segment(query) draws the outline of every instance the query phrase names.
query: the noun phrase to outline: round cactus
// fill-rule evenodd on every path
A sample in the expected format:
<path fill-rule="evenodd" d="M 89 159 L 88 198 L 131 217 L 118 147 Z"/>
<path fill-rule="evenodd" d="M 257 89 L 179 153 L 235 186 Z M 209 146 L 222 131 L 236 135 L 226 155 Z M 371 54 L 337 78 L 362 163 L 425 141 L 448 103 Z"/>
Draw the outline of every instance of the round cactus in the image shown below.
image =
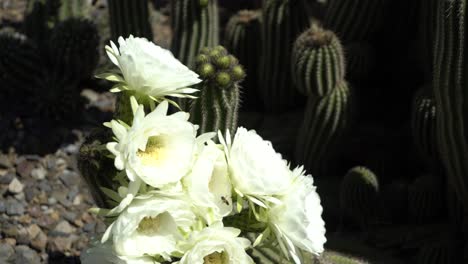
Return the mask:
<path fill-rule="evenodd" d="M 323 29 L 315 25 L 300 35 L 295 42 L 292 52 L 292 68 L 293 80 L 298 90 L 303 94 L 308 96 L 312 95 L 322 97 L 329 94 L 344 78 L 344 59 L 342 47 L 338 39 L 333 32 Z"/>
<path fill-rule="evenodd" d="M 92 77 L 94 70 L 97 65 L 99 58 L 98 46 L 99 44 L 99 37 L 95 24 L 88 20 L 75 18 L 70 18 L 56 25 L 52 32 L 49 45 L 50 49 L 49 54 L 50 54 L 52 71 L 55 71 L 66 78 L 74 79 L 79 81 L 89 79 Z"/>
<path fill-rule="evenodd" d="M 247 73 L 246 79 L 243 83 L 242 103 L 241 107 L 244 109 L 259 109 L 258 104 L 259 100 L 257 92 L 257 73 L 260 45 L 258 38 L 260 34 L 260 14 L 258 11 L 248 10 L 242 10 L 232 16 L 227 24 L 225 32 L 225 46 L 231 53 L 239 59 L 240 63 L 244 66 Z"/>
<path fill-rule="evenodd" d="M 436 123 L 436 108 L 435 99 L 433 98 L 430 85 L 419 90 L 415 95 L 413 101 L 411 120 L 411 124 L 413 140 L 418 151 L 421 157 L 425 160 L 428 165 L 433 166 L 439 162 L 439 158 L 437 146 L 437 141 L 436 134 L 437 130 Z"/>
<path fill-rule="evenodd" d="M 0 81 L 2 84 L 1 93 L 3 98 L 11 102 L 19 102 L 25 98 L 29 98 L 32 92 L 37 89 L 44 77 L 42 61 L 37 47 L 22 35 L 17 33 L 0 33 Z M 11 106 L 18 106 L 18 104 L 12 103 Z"/>
<path fill-rule="evenodd" d="M 444 195 L 441 186 L 443 186 L 443 180 L 435 175 L 428 174 L 420 177 L 415 180 L 412 185 L 409 186 L 408 199 L 408 205 L 410 220 L 418 224 L 425 223 L 431 223 L 437 220 L 444 212 Z"/>
<path fill-rule="evenodd" d="M 325 175 L 330 167 L 330 160 L 336 152 L 336 148 L 339 143 L 349 124 L 351 116 L 351 98 L 350 91 L 346 82 L 342 80 L 329 95 L 321 98 L 309 97 L 305 111 L 303 123 L 300 128 L 296 143 L 295 159 L 298 164 L 304 164 L 307 170 L 315 176 Z"/>
<path fill-rule="evenodd" d="M 372 171 L 364 167 L 354 167 L 348 171 L 343 180 L 340 187 L 340 204 L 344 214 L 351 217 L 355 221 L 363 228 L 367 229 L 368 225 L 372 223 L 375 219 L 377 208 L 377 203 L 379 196 L 379 184 L 378 179 Z"/>
<path fill-rule="evenodd" d="M 239 84 L 245 76 L 245 72 L 236 58 L 228 53 L 225 48 L 221 46 L 213 48 L 204 48 L 196 59 L 195 71 L 199 74 L 203 81 L 198 86 L 200 93 L 197 99 L 193 101 L 190 110 L 190 118 L 192 122 L 200 126 L 199 133 L 222 130 L 223 134 L 227 129 L 234 135 L 237 125 L 237 120 L 240 97 L 239 92 Z"/>

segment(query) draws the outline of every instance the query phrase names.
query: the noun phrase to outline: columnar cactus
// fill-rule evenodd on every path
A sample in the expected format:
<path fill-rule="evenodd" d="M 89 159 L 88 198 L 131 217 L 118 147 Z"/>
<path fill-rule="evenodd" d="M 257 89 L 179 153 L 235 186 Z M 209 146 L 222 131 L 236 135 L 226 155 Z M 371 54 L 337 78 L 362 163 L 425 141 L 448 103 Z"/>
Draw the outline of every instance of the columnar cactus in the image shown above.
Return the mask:
<path fill-rule="evenodd" d="M 374 173 L 365 167 L 354 167 L 348 171 L 343 180 L 340 187 L 340 204 L 344 214 L 351 217 L 355 221 L 364 229 L 368 229 L 368 226 L 375 220 L 377 208 L 377 203 L 379 196 L 379 184 L 378 179 Z"/>
<path fill-rule="evenodd" d="M 257 74 L 258 61 L 260 49 L 260 43 L 258 40 L 260 33 L 260 14 L 258 11 L 248 10 L 242 10 L 231 17 L 226 27 L 224 40 L 226 48 L 235 56 L 239 59 L 240 63 L 244 66 L 247 73 L 246 79 L 243 83 L 242 99 L 241 108 L 250 110 L 251 109 L 258 109 L 257 80 L 256 78 Z"/>
<path fill-rule="evenodd" d="M 173 37 L 171 49 L 176 58 L 186 65 L 190 67 L 194 66 L 194 59 L 203 47 L 213 47 L 219 44 L 219 17 L 217 0 L 173 0 L 171 3 Z"/>
<path fill-rule="evenodd" d="M 297 91 L 292 84 L 289 62 L 291 57 L 291 51 L 294 41 L 300 33 L 310 25 L 306 5 L 304 0 L 268 0 L 264 2 L 262 13 L 262 42 L 258 85 L 259 93 L 264 105 L 264 109 L 268 112 L 284 112 L 297 107 L 300 101 L 300 97 Z"/>
<path fill-rule="evenodd" d="M 457 252 L 458 248 L 446 241 L 440 242 L 434 242 L 423 246 L 419 251 L 416 257 L 416 261 L 413 263 L 420 264 L 445 264 L 460 263 L 459 258 L 460 252 Z"/>
<path fill-rule="evenodd" d="M 95 25 L 89 20 L 75 18 L 71 18 L 57 24 L 54 28 L 51 34 L 49 45 L 51 47 L 49 56 L 51 61 L 51 66 L 53 71 L 57 71 L 67 78 L 75 79 L 79 81 L 89 79 L 92 75 L 99 59 L 98 44 L 99 46 L 99 36 Z"/>
<path fill-rule="evenodd" d="M 191 122 L 199 125 L 199 133 L 222 130 L 223 134 L 228 129 L 233 135 L 237 126 L 237 120 L 240 97 L 239 90 L 239 83 L 245 78 L 245 73 L 242 67 L 234 56 L 230 55 L 221 45 L 211 49 L 209 48 L 203 49 L 200 54 L 196 59 L 196 71 L 204 81 L 198 85 L 200 92 L 197 99 L 193 101 L 190 110 L 190 115 Z"/>
<path fill-rule="evenodd" d="M 438 1 L 439 7 L 437 14 L 436 21 L 437 25 L 435 33 L 435 50 L 433 87 L 437 108 L 437 135 L 440 154 L 446 169 L 449 183 L 464 205 L 465 209 L 465 215 L 467 215 L 468 209 L 468 137 L 467 133 L 468 127 L 468 110 L 467 106 L 468 100 L 468 92 L 466 88 L 468 77 L 467 71 L 468 67 L 466 28 L 465 24 L 467 17 L 467 0 L 454 0 L 452 1 Z"/>
<path fill-rule="evenodd" d="M 335 153 L 335 149 L 348 125 L 351 114 L 351 94 L 347 83 L 344 79 L 344 61 L 342 48 L 337 38 L 332 32 L 314 26 L 302 34 L 296 41 L 291 65 L 294 79 L 300 92 L 307 95 L 308 99 L 303 122 L 297 137 L 295 159 L 298 164 L 304 164 L 308 171 L 317 176 L 325 173 L 330 159 Z"/>
<path fill-rule="evenodd" d="M 444 214 L 444 194 L 442 190 L 443 182 L 441 178 L 435 175 L 428 174 L 420 177 L 415 180 L 414 183 L 409 186 L 408 199 L 408 207 L 410 220 L 418 224 L 427 223 L 431 223 L 443 214 Z"/>
<path fill-rule="evenodd" d="M 341 44 L 333 32 L 319 28 L 315 25 L 299 36 L 294 45 L 292 52 L 292 67 L 293 79 L 296 86 L 300 93 L 309 96 L 323 97 L 331 93 L 339 83 L 344 79 L 345 71 L 343 51 Z"/>
<path fill-rule="evenodd" d="M 335 32 L 343 43 L 368 40 L 373 32 L 374 33 L 383 16 L 385 0 L 356 0 L 352 1 L 344 0 L 329 0 L 323 26 L 330 29 Z"/>
<path fill-rule="evenodd" d="M 413 101 L 411 121 L 413 140 L 419 153 L 429 166 L 433 166 L 439 161 L 438 148 L 437 150 L 436 125 L 436 108 L 435 101 L 432 95 L 431 86 L 428 87 L 424 87 L 415 94 Z"/>
<path fill-rule="evenodd" d="M 136 37 L 144 37 L 151 40 L 153 38 L 152 29 L 149 20 L 148 0 L 108 0 L 109 12 L 109 17 L 111 28 L 111 36 L 113 40 L 117 40 L 121 36 L 125 38 L 133 34 Z"/>

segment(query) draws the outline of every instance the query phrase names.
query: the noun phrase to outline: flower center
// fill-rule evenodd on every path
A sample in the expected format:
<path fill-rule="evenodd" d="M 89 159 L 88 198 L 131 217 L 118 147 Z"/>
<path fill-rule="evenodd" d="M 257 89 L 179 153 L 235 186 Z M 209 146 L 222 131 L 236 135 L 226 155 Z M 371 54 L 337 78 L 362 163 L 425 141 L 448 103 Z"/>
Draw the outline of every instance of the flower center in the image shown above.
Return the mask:
<path fill-rule="evenodd" d="M 221 264 L 225 263 L 224 260 L 225 257 L 224 252 L 214 252 L 208 255 L 203 258 L 204 262 L 204 264 Z"/>
<path fill-rule="evenodd" d="M 146 166 L 149 166 L 157 164 L 163 159 L 164 155 L 164 142 L 162 137 L 160 136 L 153 136 L 148 138 L 148 140 L 145 151 L 138 150 L 137 155 L 140 159 L 141 163 Z"/>
<path fill-rule="evenodd" d="M 160 215 L 153 217 L 144 217 L 140 222 L 137 228 L 137 230 L 140 234 L 151 235 L 157 233 L 159 230 L 160 224 L 161 218 L 160 220 Z"/>

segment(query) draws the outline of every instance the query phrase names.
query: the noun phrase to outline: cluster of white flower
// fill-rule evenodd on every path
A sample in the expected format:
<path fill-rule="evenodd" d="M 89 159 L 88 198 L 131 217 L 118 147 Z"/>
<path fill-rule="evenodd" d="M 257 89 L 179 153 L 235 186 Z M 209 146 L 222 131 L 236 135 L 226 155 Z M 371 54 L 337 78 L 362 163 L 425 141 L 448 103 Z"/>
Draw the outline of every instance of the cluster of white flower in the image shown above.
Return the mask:
<path fill-rule="evenodd" d="M 81 257 L 82 263 L 185 263 L 238 264 L 255 262 L 245 251 L 251 247 L 263 246 L 276 247 L 286 260 L 295 263 L 302 263 L 304 254 L 321 254 L 326 239 L 321 205 L 310 175 L 305 176 L 302 168 L 290 169 L 288 164 L 273 148 L 270 142 L 264 140 L 253 131 L 240 127 L 232 139 L 228 132 L 225 136 L 218 132 L 219 145 L 212 141 L 216 133 L 208 133 L 197 136 L 197 126 L 188 121 L 189 113 L 179 112 L 168 115 L 168 103 L 163 96 L 185 96 L 195 90 L 183 87 L 199 83 L 198 76 L 175 59 L 171 53 L 143 39 L 131 37 L 125 40 L 119 39 L 120 49 L 112 43 L 112 48 L 107 47 L 109 56 L 122 72 L 104 75 L 105 78 L 117 82 L 115 90 L 133 90 L 139 95 L 131 98 L 131 106 L 134 117 L 131 125 L 115 119 L 105 125 L 112 129 L 115 141 L 107 144 L 107 148 L 114 156 L 116 168 L 121 172 L 114 178 L 122 186 L 116 190 L 102 189 L 118 205 L 111 209 L 98 209 L 99 213 L 113 220 L 100 241 L 94 241 L 92 247 L 83 252 Z M 138 99 L 147 96 L 160 103 L 147 115 Z M 256 229 L 258 237 L 253 244 L 240 234 Z"/>

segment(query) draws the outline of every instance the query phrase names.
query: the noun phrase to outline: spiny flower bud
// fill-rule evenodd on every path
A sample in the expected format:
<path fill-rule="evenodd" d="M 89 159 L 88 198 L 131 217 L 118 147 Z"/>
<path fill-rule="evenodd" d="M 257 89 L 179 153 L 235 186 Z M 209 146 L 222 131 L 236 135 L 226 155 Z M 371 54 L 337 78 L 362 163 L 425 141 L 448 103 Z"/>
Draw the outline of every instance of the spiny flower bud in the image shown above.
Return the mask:
<path fill-rule="evenodd" d="M 215 62 L 217 66 L 223 69 L 226 69 L 230 67 L 231 63 L 231 56 L 223 56 L 216 59 Z"/>
<path fill-rule="evenodd" d="M 231 74 L 234 80 L 238 81 L 244 79 L 246 75 L 244 70 L 241 65 L 237 65 L 232 68 Z"/>
<path fill-rule="evenodd" d="M 215 70 L 214 66 L 210 63 L 203 63 L 198 69 L 198 74 L 203 78 L 208 78 L 212 77 L 215 71 Z"/>
<path fill-rule="evenodd" d="M 224 87 L 228 86 L 231 82 L 231 76 L 226 72 L 221 72 L 216 75 L 216 80 L 217 84 L 223 87 Z"/>

